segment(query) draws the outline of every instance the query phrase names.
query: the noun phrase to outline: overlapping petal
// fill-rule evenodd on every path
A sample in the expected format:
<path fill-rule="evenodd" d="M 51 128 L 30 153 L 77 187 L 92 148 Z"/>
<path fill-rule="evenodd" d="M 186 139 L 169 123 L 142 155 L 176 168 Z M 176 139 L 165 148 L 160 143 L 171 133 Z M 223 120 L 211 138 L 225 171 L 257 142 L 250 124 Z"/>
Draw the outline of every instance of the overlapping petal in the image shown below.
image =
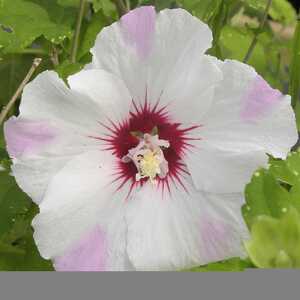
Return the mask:
<path fill-rule="evenodd" d="M 12 117 L 4 126 L 8 152 L 14 160 L 13 173 L 19 185 L 37 202 L 41 202 L 46 189 L 52 178 L 70 159 L 79 154 L 94 149 L 99 149 L 100 141 L 90 137 L 98 136 L 102 129 L 100 123 L 105 121 L 110 116 L 120 116 L 128 111 L 131 99 L 128 92 L 120 80 L 104 71 L 84 71 L 71 78 L 72 89 L 68 88 L 55 72 L 47 71 L 41 74 L 24 89 L 18 118 Z M 98 95 L 89 94 L 86 90 L 80 89 L 82 83 L 86 84 L 94 76 L 101 84 L 97 85 Z"/>
<path fill-rule="evenodd" d="M 124 269 L 126 256 L 125 249 L 126 238 L 125 233 L 126 229 L 123 214 L 124 199 L 128 190 L 117 191 L 115 185 L 111 184 L 113 180 L 114 160 L 112 156 L 105 152 L 95 150 L 79 155 L 67 163 L 54 177 L 48 187 L 43 201 L 40 205 L 40 212 L 33 221 L 34 237 L 42 257 L 54 259 L 58 269 L 71 270 L 77 269 L 94 270 L 98 266 L 101 269 Z M 93 260 L 97 261 L 97 266 L 92 265 Z M 94 246 L 89 244 L 93 242 Z M 91 237 L 95 237 L 94 241 Z"/>
<path fill-rule="evenodd" d="M 297 133 L 294 113 L 290 104 L 290 97 L 282 95 L 279 91 L 272 89 L 255 71 L 252 67 L 235 61 L 228 60 L 224 62 L 219 61 L 218 64 L 223 74 L 223 79 L 216 88 L 211 108 L 201 119 L 202 128 L 200 133 L 201 139 L 192 141 L 194 146 L 187 155 L 185 160 L 192 174 L 194 182 L 198 189 L 216 193 L 233 192 L 243 192 L 244 187 L 250 178 L 255 169 L 266 166 L 268 160 L 267 153 L 279 158 L 285 158 L 290 149 L 297 142 Z"/>
<path fill-rule="evenodd" d="M 123 79 L 134 100 L 143 104 L 146 97 L 154 105 L 159 102 L 162 107 L 168 105 L 177 121 L 186 121 L 196 117 L 191 112 L 205 112 L 212 99 L 212 88 L 221 78 L 221 72 L 214 64 L 209 57 L 203 55 L 205 51 L 211 47 L 212 34 L 208 26 L 182 9 L 164 10 L 156 15 L 153 6 L 137 8 L 121 18 L 120 22 L 115 23 L 101 31 L 92 50 L 93 61 L 89 68 L 104 69 Z M 176 104 L 178 108 L 175 110 Z"/>
<path fill-rule="evenodd" d="M 128 240 L 127 249 L 130 260 L 137 270 L 178 270 L 232 257 L 245 256 L 241 241 L 249 235 L 240 213 L 242 198 L 241 194 L 223 194 L 218 195 L 199 192 L 190 184 L 188 193 L 183 189 L 177 188 L 171 189 L 171 194 L 167 193 L 163 196 L 155 186 L 149 184 L 137 193 L 136 197 L 129 202 L 126 214 L 128 229 Z"/>

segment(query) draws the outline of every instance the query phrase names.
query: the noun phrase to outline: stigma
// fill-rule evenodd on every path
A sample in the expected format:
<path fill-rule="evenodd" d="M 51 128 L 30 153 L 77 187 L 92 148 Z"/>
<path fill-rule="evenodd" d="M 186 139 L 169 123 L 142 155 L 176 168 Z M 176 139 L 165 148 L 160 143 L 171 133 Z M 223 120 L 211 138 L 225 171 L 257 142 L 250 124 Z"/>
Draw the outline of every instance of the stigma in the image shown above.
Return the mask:
<path fill-rule="evenodd" d="M 147 133 L 143 134 L 139 137 L 139 144 L 135 147 L 129 150 L 127 155 L 122 158 L 122 161 L 125 163 L 133 162 L 136 167 L 137 171 L 136 176 L 136 181 L 139 181 L 144 178 L 148 178 L 151 183 L 155 184 L 157 180 L 157 177 L 161 178 L 165 178 L 169 172 L 168 163 L 164 156 L 163 149 L 170 147 L 169 142 L 165 140 L 159 139 L 158 135 L 151 135 Z"/>

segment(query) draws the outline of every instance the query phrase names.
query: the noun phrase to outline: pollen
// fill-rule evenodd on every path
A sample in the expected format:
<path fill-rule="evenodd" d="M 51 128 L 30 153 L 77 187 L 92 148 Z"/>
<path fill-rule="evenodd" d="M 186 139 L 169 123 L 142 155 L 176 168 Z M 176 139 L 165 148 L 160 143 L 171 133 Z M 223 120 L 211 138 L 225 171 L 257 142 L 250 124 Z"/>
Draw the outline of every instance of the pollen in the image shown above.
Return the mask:
<path fill-rule="evenodd" d="M 123 163 L 128 163 L 133 162 L 136 167 L 137 171 L 135 178 L 137 182 L 143 179 L 149 179 L 151 183 L 155 184 L 157 176 L 160 178 L 164 178 L 167 176 L 169 169 L 167 160 L 165 159 L 163 149 L 170 147 L 168 141 L 159 139 L 158 135 L 151 135 L 147 133 L 145 134 L 140 134 L 140 139 L 139 144 L 135 147 L 129 150 L 128 154 L 122 158 Z"/>
<path fill-rule="evenodd" d="M 161 173 L 160 164 L 160 159 L 159 154 L 151 151 L 147 151 L 141 159 L 139 163 L 140 168 L 139 169 L 139 173 L 136 174 L 136 179 L 138 180 L 141 178 L 149 177 L 150 181 L 154 184 L 156 176 L 160 174 Z"/>

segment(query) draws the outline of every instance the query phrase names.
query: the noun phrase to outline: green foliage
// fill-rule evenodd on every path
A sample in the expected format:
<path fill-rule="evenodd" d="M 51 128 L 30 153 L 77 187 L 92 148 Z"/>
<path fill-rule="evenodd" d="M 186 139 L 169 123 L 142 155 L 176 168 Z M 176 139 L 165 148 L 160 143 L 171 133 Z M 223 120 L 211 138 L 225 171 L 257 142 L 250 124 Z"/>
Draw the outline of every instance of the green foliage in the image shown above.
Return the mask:
<path fill-rule="evenodd" d="M 300 268 L 300 214 L 296 209 L 290 208 L 279 220 L 268 216 L 259 216 L 253 225 L 251 231 L 251 240 L 244 243 L 251 260 L 258 268 Z"/>
<path fill-rule="evenodd" d="M 250 261 L 246 260 L 243 260 L 239 258 L 233 258 L 215 263 L 211 263 L 207 265 L 193 268 L 191 269 L 185 270 L 183 271 L 190 272 L 227 272 L 225 271 L 237 272 L 244 271 L 245 269 L 253 267 L 253 266 Z"/>
<path fill-rule="evenodd" d="M 33 240 L 32 234 L 31 221 L 34 216 L 37 212 L 37 208 L 26 195 L 17 186 L 13 177 L 9 175 L 8 170 L 4 171 L 0 171 L 0 270 L 18 270 L 23 271 L 28 270 L 52 270 L 51 263 L 41 258 Z"/>
<path fill-rule="evenodd" d="M 289 90 L 290 94 L 292 97 L 292 104 L 296 109 L 296 114 L 298 131 L 300 129 L 299 125 L 300 121 L 300 105 L 299 101 L 300 89 L 300 20 L 298 20 L 297 25 L 294 36 L 294 41 L 292 51 L 291 67 L 290 72 L 290 83 Z"/>
<path fill-rule="evenodd" d="M 72 25 L 76 14 L 76 10 L 63 8 L 55 3 L 55 1 L 33 1 L 17 0 L 13 1 L 7 0 L 2 0 L 0 3 L 0 24 L 2 25 L 0 28 L 0 48 L 5 53 L 13 53 L 19 52 L 26 47 L 31 45 L 34 40 L 42 35 L 48 40 L 55 44 L 60 44 L 63 40 L 72 36 Z"/>
<path fill-rule="evenodd" d="M 300 152 L 293 152 L 288 156 L 287 160 L 270 159 L 270 166 L 268 170 L 262 169 L 257 171 L 253 176 L 250 183 L 246 186 L 245 191 L 246 204 L 243 206 L 242 210 L 244 218 L 249 228 L 251 228 L 257 217 L 264 215 L 276 218 L 283 216 L 292 206 L 300 211 L 300 161 Z"/>
<path fill-rule="evenodd" d="M 258 267 L 263 268 L 300 268 L 300 152 L 292 152 L 285 161 L 271 158 L 268 170 L 262 169 L 256 172 L 252 178 L 251 182 L 247 185 L 245 191 L 246 203 L 242 209 L 244 218 L 251 232 L 251 240 L 244 243 L 252 262 Z"/>
<path fill-rule="evenodd" d="M 269 10 L 269 14 L 272 19 L 278 21 L 279 21 L 285 24 L 289 24 L 295 22 L 296 18 L 296 13 L 294 9 L 290 3 L 286 0 L 272 0 L 271 6 Z M 261 12 L 265 10 L 268 0 L 243 0 L 246 5 L 257 10 Z"/>
<path fill-rule="evenodd" d="M 78 58 L 80 59 L 89 53 L 90 49 L 94 46 L 95 40 L 97 36 L 104 26 L 107 26 L 110 22 L 101 10 L 93 15 L 91 19 L 83 31 L 80 47 L 78 53 Z"/>
<path fill-rule="evenodd" d="M 3 57 L 2 61 L 0 61 L 0 91 L 1 89 L 0 98 L 0 107 L 5 104 L 8 100 L 13 94 L 25 76 L 32 63 L 32 56 L 28 55 L 27 56 L 15 55 L 8 55 Z"/>

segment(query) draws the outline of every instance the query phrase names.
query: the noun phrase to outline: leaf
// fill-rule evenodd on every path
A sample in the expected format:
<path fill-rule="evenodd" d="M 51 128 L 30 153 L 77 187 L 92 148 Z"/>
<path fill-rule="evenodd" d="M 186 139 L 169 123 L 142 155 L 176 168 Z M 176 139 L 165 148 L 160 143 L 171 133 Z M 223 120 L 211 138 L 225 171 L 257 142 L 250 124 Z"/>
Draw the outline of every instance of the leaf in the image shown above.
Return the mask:
<path fill-rule="evenodd" d="M 13 177 L 9 175 L 8 171 L 0 172 L 0 270 L 20 270 L 51 270 L 53 269 L 50 262 L 41 258 L 33 240 L 33 232 L 31 226 L 30 226 L 32 219 L 38 210 L 37 206 L 32 203 L 28 196 L 21 191 L 17 185 Z"/>
<path fill-rule="evenodd" d="M 29 69 L 32 64 L 33 56 L 27 55 L 28 56 L 14 55 L 8 55 L 4 56 L 2 61 L 0 61 L 0 91 L 1 89 L 0 98 L 0 107 L 6 104 L 13 95 L 17 88 L 23 80 Z"/>
<path fill-rule="evenodd" d="M 57 3 L 62 6 L 67 7 L 79 7 L 80 0 L 57 0 Z"/>
<path fill-rule="evenodd" d="M 272 2 L 269 10 L 269 14 L 272 18 L 274 20 L 288 24 L 295 22 L 296 18 L 296 14 L 295 10 L 291 4 L 286 0 L 272 0 Z M 265 10 L 268 0 L 243 0 L 244 3 L 248 6 L 252 8 L 262 12 Z"/>
<path fill-rule="evenodd" d="M 42 35 L 51 42 L 57 44 L 61 43 L 63 40 L 72 36 L 72 28 L 71 28 L 76 16 L 76 10 L 69 8 L 64 8 L 58 5 L 54 1 L 42 0 L 33 0 L 29 1 L 21 0 L 2 0 L 0 3 L 0 23 L 2 27 L 0 27 L 0 48 L 5 53 L 14 53 L 19 52 L 23 49 L 32 44 L 34 40 Z M 9 29 L 3 31 L 3 26 Z"/>
<path fill-rule="evenodd" d="M 270 162 L 270 166 L 269 171 L 281 181 L 288 184 L 292 186 L 292 185 L 299 184 L 300 182 L 300 153 L 298 150 L 297 152 L 293 152 L 289 153 L 287 159 L 285 160 L 275 159 L 271 159 Z"/>
<path fill-rule="evenodd" d="M 68 77 L 69 76 L 78 72 L 82 69 L 84 65 L 80 63 L 70 63 L 72 62 L 68 61 L 69 60 L 65 61 L 60 65 L 56 68 L 56 71 L 62 79 L 66 80 Z"/>
<path fill-rule="evenodd" d="M 252 261 L 257 267 L 264 268 L 300 268 L 300 216 L 297 210 L 290 208 L 279 220 L 268 216 L 260 216 L 253 225 L 251 231 L 251 239 L 245 243 L 245 247 Z"/>
<path fill-rule="evenodd" d="M 221 46 L 224 48 L 223 53 L 226 58 L 236 59 L 242 62 L 252 41 L 253 37 L 253 33 L 245 28 L 236 28 L 228 25 L 223 28 L 221 33 L 220 40 Z M 258 42 L 254 50 L 250 59 L 249 64 L 255 67 L 259 73 L 264 73 L 266 66 L 266 59 L 265 55 L 264 48 L 261 42 Z"/>
<path fill-rule="evenodd" d="M 93 8 L 96 13 L 102 10 L 103 14 L 108 17 L 112 17 L 115 19 L 116 19 L 118 15 L 115 4 L 110 0 L 93 0 Z"/>
<path fill-rule="evenodd" d="M 83 33 L 78 53 L 78 59 L 80 59 L 85 55 L 90 52 L 90 50 L 94 45 L 97 36 L 100 32 L 104 26 L 106 26 L 109 22 L 104 14 L 100 11 L 99 12 L 93 15 L 90 21 L 86 26 L 86 28 Z"/>
<path fill-rule="evenodd" d="M 194 15 L 206 22 L 208 22 L 213 15 L 216 14 L 222 1 L 223 0 L 203 0 L 199 1 L 191 0 L 179 0 L 178 2 L 182 7 L 190 12 Z"/>
<path fill-rule="evenodd" d="M 105 16 L 109 17 L 113 17 L 115 20 L 117 17 L 117 13 L 115 4 L 110 0 L 89 0 L 88 2 L 92 3 L 93 7 L 93 9 L 97 14 L 101 9 Z M 66 7 L 79 7 L 80 1 L 81 0 L 57 0 L 59 5 Z"/>
<path fill-rule="evenodd" d="M 203 266 L 195 267 L 191 269 L 183 270 L 186 272 L 210 272 L 214 271 L 218 272 L 233 271 L 237 272 L 238 271 L 243 271 L 247 268 L 250 268 L 254 266 L 249 262 L 250 261 L 239 259 L 241 258 L 232 258 L 230 259 L 214 263 L 210 263 L 210 264 Z"/>
<path fill-rule="evenodd" d="M 16 184 L 14 178 L 9 175 L 8 171 L 0 172 L 0 236 L 9 230 L 13 224 L 17 216 L 23 215 L 27 213 L 29 207 L 31 202 L 28 196 L 21 191 Z"/>
<path fill-rule="evenodd" d="M 264 215 L 276 218 L 279 218 L 286 213 L 289 208 L 293 207 L 300 211 L 300 152 L 291 152 L 285 161 L 283 160 L 271 158 L 270 161 L 270 165 L 268 170 L 262 169 L 258 170 L 253 176 L 250 183 L 245 187 L 245 195 L 246 203 L 242 208 L 244 218 L 249 228 L 251 228 L 257 217 Z"/>
<path fill-rule="evenodd" d="M 299 121 L 300 116 L 299 113 L 300 113 L 299 109 L 300 103 L 299 104 L 300 90 L 300 20 L 298 20 L 296 28 L 294 35 L 293 42 L 292 55 L 290 71 L 290 75 L 289 92 L 292 97 L 292 106 L 297 109 L 296 110 L 296 115 L 298 131 L 300 129 L 299 125 L 300 119 Z"/>

